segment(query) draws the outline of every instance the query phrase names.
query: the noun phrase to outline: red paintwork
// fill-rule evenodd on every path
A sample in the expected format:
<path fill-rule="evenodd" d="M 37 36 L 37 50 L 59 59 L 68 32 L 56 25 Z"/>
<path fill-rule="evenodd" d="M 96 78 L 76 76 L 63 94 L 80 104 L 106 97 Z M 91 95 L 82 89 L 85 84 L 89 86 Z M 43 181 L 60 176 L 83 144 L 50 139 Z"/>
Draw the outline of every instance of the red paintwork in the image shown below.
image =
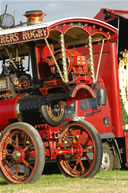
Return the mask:
<path fill-rule="evenodd" d="M 35 51 L 36 53 L 37 66 L 38 72 L 38 78 L 41 80 L 47 79 L 51 74 L 50 72 L 50 68 L 48 68 L 48 66 L 45 62 L 45 58 L 51 55 L 49 51 L 47 46 L 43 46 L 42 44 L 37 44 L 36 47 Z M 53 51 L 53 47 L 51 44 L 50 46 Z"/>
<path fill-rule="evenodd" d="M 120 92 L 119 88 L 118 69 L 118 63 L 116 42 L 114 43 L 105 42 L 103 53 L 101 61 L 100 72 L 99 70 L 99 75 L 102 79 L 103 82 L 99 82 L 102 88 L 106 88 L 107 92 L 108 101 L 107 106 L 103 109 L 101 114 L 103 115 L 104 111 L 106 111 L 110 113 L 108 115 L 105 113 L 106 115 L 111 117 L 112 123 L 110 131 L 115 134 L 116 137 L 122 137 L 124 136 L 123 131 L 122 116 L 121 111 Z M 100 121 L 100 113 L 98 113 L 93 116 L 96 116 L 98 118 L 91 119 L 91 122 L 94 126 L 96 123 L 98 129 L 99 133 L 102 133 L 102 127 L 99 128 L 99 121 L 103 122 L 102 121 L 102 118 Z M 98 62 L 99 55 L 100 49 L 100 45 L 95 45 L 94 47 L 93 45 L 94 59 L 95 64 L 99 63 Z M 81 52 L 86 52 L 85 48 L 81 48 Z M 80 52 L 80 47 L 79 50 Z M 88 49 L 87 52 L 88 54 Z"/>
<path fill-rule="evenodd" d="M 103 21 L 107 22 L 116 18 L 121 18 L 128 19 L 128 11 L 126 10 L 118 10 L 102 8 L 96 15 L 94 18 L 97 19 L 99 19 Z M 105 16 L 111 16 L 111 18 L 107 19 L 105 19 Z"/>
<path fill-rule="evenodd" d="M 16 110 L 16 106 L 21 95 L 17 95 L 17 96 L 11 99 L 5 100 L 0 101 L 0 130 L 2 130 L 7 126 L 9 125 L 9 119 L 16 119 L 17 117 Z"/>
<path fill-rule="evenodd" d="M 126 154 L 126 164 L 125 164 L 127 168 L 128 166 L 128 132 L 126 132 L 125 135 L 125 142 Z"/>
<path fill-rule="evenodd" d="M 110 116 L 112 123 L 109 130 L 110 131 L 114 133 L 116 137 L 122 137 L 124 136 L 123 131 L 122 119 L 121 108 L 120 97 L 119 93 L 120 93 L 119 87 L 118 70 L 118 64 L 117 51 L 116 42 L 111 43 L 107 41 L 106 40 L 103 51 L 99 75 L 102 78 L 103 82 L 103 88 L 105 87 L 107 90 L 108 101 L 108 105 L 105 109 L 105 107 L 102 108 L 104 109 L 101 114 L 105 113 L 107 115 L 105 116 L 110 115 Z M 73 19 L 69 20 L 63 20 L 65 21 L 55 23 L 50 26 L 50 33 L 55 30 L 56 30 L 62 33 L 67 33 L 69 29 L 73 28 L 72 27 L 68 25 L 68 23 L 77 21 L 79 20 L 80 22 L 85 21 L 85 19 Z M 114 30 L 111 25 L 107 25 L 107 26 L 103 23 L 96 20 L 92 20 L 86 19 L 86 21 L 88 23 L 100 25 L 100 26 L 112 31 L 113 33 L 115 33 L 110 36 L 110 41 L 116 41 L 118 36 L 118 33 L 115 27 Z M 100 50 L 100 46 L 99 45 L 95 45 L 94 47 L 93 45 L 94 58 L 95 64 L 97 64 Z M 100 31 L 96 28 L 91 28 L 87 25 L 87 26 L 81 28 L 84 30 L 88 33 L 94 35 Z M 88 55 L 88 49 L 85 48 L 87 47 L 81 47 L 76 49 L 75 50 L 79 51 L 83 56 L 86 52 Z M 111 13 L 119 14 L 123 16 L 124 17 L 126 16 L 128 12 L 126 11 L 116 11 L 116 10 Z M 96 125 L 99 125 L 99 117 L 98 119 L 100 113 L 98 113 L 94 115 L 98 118 L 93 120 L 90 122 L 95 125 L 96 122 L 98 123 Z M 107 38 L 109 34 L 107 34 L 102 31 L 99 33 L 103 33 Z M 98 130 L 100 134 L 102 130 L 101 128 Z M 111 11 L 108 8 L 107 11 Z M 62 24 L 67 23 L 67 25 Z M 105 112 L 109 112 L 108 114 Z"/>
<path fill-rule="evenodd" d="M 120 96 L 119 84 L 118 71 L 118 65 L 117 54 L 117 50 L 116 43 L 110 44 L 111 43 L 106 43 L 104 47 L 104 49 L 102 57 L 100 70 L 99 74 L 101 78 L 102 77 L 104 83 L 104 87 L 108 90 L 107 91 L 108 102 L 110 106 L 107 108 L 110 108 L 112 121 L 112 131 L 115 135 L 117 137 L 121 137 L 123 136 L 122 119 L 121 109 Z M 94 49 L 95 60 L 98 60 L 98 56 L 97 52 L 98 48 L 96 46 Z"/>
<path fill-rule="evenodd" d="M 106 23 L 99 21 L 101 20 L 96 20 L 88 18 L 70 18 L 72 19 L 67 19 L 60 21 L 56 22 L 53 24 L 49 25 L 50 34 L 53 30 L 55 30 L 61 33 L 67 33 L 69 29 L 73 28 L 72 26 L 68 25 L 69 24 L 67 23 L 74 22 L 84 22 L 88 24 L 87 26 L 83 27 L 78 27 L 81 28 L 83 30 L 85 30 L 88 34 L 93 35 L 95 35 L 97 33 L 103 33 L 108 39 L 109 35 L 109 34 L 106 33 L 95 27 L 93 27 L 93 28 L 89 26 L 89 24 L 93 25 L 97 25 L 101 27 L 103 27 L 109 30 L 114 33 L 111 36 L 110 40 L 112 40 L 112 39 L 116 41 L 117 39 L 118 33 L 117 35 L 117 30 L 112 27 L 111 25 L 107 25 Z M 67 25 L 62 25 L 66 23 Z"/>

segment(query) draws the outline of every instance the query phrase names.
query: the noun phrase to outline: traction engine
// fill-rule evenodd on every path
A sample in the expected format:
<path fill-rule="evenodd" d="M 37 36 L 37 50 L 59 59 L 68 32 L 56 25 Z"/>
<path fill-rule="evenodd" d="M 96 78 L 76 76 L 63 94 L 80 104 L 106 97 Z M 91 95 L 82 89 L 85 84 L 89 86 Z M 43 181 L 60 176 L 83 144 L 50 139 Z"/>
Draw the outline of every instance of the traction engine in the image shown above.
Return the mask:
<path fill-rule="evenodd" d="M 93 177 L 98 171 L 100 167 L 102 158 L 102 146 L 100 136 L 93 124 L 87 121 L 85 117 L 77 116 L 72 117 L 70 113 L 73 112 L 74 102 L 83 99 L 95 99 L 99 105 L 100 111 L 102 111 L 102 106 L 105 100 L 105 90 L 100 83 L 100 67 L 103 49 L 109 44 L 114 44 L 117 39 L 117 30 L 109 25 L 94 19 L 82 18 L 73 18 L 60 20 L 46 23 L 42 22 L 42 19 L 45 14 L 40 11 L 28 11 L 24 14 L 27 19 L 27 26 L 16 26 L 9 29 L 0 30 L 0 64 L 2 68 L 0 76 L 0 129 L 1 133 L 0 154 L 0 165 L 2 175 L 8 183 L 33 183 L 39 178 L 43 171 L 46 160 L 56 160 L 60 169 L 66 176 L 77 177 Z M 94 61 L 93 57 L 93 50 L 97 50 L 97 55 Z"/>

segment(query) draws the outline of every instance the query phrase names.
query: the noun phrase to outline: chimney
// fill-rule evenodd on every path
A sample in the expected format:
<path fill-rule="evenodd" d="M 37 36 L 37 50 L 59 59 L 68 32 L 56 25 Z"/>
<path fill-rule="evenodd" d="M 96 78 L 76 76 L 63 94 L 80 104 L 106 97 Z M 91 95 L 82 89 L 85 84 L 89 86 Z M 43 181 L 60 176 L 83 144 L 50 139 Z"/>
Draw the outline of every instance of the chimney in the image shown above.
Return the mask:
<path fill-rule="evenodd" d="M 40 10 L 29 10 L 31 11 L 26 11 L 24 15 L 27 19 L 27 23 L 28 25 L 39 24 L 43 22 L 43 17 L 47 14 L 44 13 Z"/>

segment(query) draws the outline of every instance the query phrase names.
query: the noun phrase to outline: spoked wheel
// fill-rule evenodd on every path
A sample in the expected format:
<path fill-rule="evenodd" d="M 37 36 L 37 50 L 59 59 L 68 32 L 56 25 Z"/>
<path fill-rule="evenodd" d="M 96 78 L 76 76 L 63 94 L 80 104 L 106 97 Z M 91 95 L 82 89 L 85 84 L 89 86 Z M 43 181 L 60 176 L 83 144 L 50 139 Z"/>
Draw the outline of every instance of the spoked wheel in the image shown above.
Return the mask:
<path fill-rule="evenodd" d="M 1 155 L 0 161 L 1 171 L 3 176 L 8 183 L 14 183 L 18 184 L 19 183 L 34 183 L 39 178 L 43 171 L 45 162 L 44 149 L 42 141 L 40 136 L 34 127 L 26 123 L 16 123 L 9 125 L 3 132 L 1 138 L 1 142 L 0 157 Z"/>
<path fill-rule="evenodd" d="M 73 122 L 67 125 L 62 132 L 60 137 L 59 142 L 64 147 L 65 151 L 68 148 L 72 149 L 73 154 L 69 154 L 63 155 L 58 156 L 58 164 L 60 169 L 66 176 L 75 177 L 92 177 L 99 171 L 101 163 L 102 157 L 102 145 L 100 137 L 96 129 L 89 123 L 85 121 L 80 121 L 78 122 Z"/>

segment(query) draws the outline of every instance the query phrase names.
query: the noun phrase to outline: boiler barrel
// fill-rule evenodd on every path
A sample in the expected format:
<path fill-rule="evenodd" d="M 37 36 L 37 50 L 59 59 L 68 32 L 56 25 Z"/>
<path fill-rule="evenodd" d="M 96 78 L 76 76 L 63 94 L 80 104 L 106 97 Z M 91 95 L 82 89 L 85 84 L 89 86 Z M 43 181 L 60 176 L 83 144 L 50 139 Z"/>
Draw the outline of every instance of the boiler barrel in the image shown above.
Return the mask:
<path fill-rule="evenodd" d="M 51 123 L 47 119 L 45 112 L 42 112 L 42 106 L 52 102 L 53 105 L 54 103 L 53 101 L 55 101 L 55 105 L 55 106 L 59 106 L 57 105 L 56 104 L 57 103 L 61 100 L 66 98 L 70 96 L 70 93 L 58 93 L 54 94 L 51 94 L 47 96 L 37 95 L 31 95 L 27 94 L 23 95 L 17 95 L 16 97 L 8 99 L 1 100 L 0 103 L 0 130 L 2 130 L 6 127 L 11 123 L 21 121 L 29 123 L 32 125 L 47 123 L 52 125 L 54 123 Z M 61 108 L 58 116 L 53 118 L 59 119 L 59 121 L 54 125 L 60 124 L 60 122 L 64 119 L 61 119 L 61 116 L 65 113 L 63 112 L 64 110 L 62 106 L 65 104 L 60 102 L 60 104 Z M 52 108 L 50 114 L 52 117 L 53 115 Z"/>
<path fill-rule="evenodd" d="M 42 105 L 47 103 L 47 97 L 40 96 L 36 95 L 35 96 L 33 95 L 27 95 L 23 97 L 22 98 L 17 105 L 17 111 L 19 115 L 19 119 L 20 118 L 25 122 L 29 123 L 33 125 L 37 124 L 41 123 L 40 124 L 44 122 L 44 121 L 41 111 L 41 107 Z"/>
<path fill-rule="evenodd" d="M 33 125 L 35 124 L 42 123 L 43 119 L 40 112 L 41 105 L 43 105 L 47 101 L 42 98 L 44 97 L 37 96 L 33 96 L 25 95 L 27 96 L 17 95 L 16 97 L 8 99 L 2 100 L 0 102 L 0 130 L 2 130 L 6 127 L 11 123 L 19 121 L 23 121 L 29 123 Z"/>
<path fill-rule="evenodd" d="M 20 95 L 17 95 L 16 97 L 8 99 L 2 100 L 0 102 L 0 130 L 2 130 L 6 127 L 12 122 L 17 119 L 17 114 L 16 107 L 20 97 Z"/>

